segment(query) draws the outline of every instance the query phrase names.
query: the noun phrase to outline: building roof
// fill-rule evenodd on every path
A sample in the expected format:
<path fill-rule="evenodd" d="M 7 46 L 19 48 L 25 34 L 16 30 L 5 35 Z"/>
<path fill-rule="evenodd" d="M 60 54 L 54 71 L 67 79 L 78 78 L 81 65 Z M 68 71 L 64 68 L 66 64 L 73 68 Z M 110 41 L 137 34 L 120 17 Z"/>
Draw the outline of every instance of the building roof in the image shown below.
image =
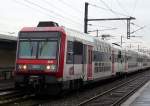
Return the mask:
<path fill-rule="evenodd" d="M 0 50 L 16 50 L 17 44 L 17 37 L 16 36 L 12 36 L 3 34 L 0 34 Z"/>
<path fill-rule="evenodd" d="M 0 34 L 0 41 L 17 41 L 17 37 L 15 36 L 6 35 L 4 34 Z"/>

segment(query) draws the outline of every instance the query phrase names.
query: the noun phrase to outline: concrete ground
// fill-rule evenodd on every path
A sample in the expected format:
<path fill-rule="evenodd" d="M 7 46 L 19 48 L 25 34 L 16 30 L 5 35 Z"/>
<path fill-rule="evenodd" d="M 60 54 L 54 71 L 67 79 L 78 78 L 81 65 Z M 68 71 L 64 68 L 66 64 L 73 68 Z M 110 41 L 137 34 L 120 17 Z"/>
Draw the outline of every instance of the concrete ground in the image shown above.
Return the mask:
<path fill-rule="evenodd" d="M 140 89 L 134 94 L 125 102 L 120 106 L 150 106 L 150 81 L 147 83 Z"/>

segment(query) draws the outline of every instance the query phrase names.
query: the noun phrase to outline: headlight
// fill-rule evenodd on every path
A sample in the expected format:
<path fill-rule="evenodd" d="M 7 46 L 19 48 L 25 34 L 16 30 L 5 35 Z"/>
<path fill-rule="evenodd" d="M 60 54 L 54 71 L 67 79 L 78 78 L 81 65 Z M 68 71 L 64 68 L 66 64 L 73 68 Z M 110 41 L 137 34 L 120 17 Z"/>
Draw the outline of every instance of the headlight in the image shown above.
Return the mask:
<path fill-rule="evenodd" d="M 46 68 L 46 70 L 55 71 L 56 71 L 56 65 L 47 65 Z"/>
<path fill-rule="evenodd" d="M 18 65 L 18 69 L 21 70 L 26 70 L 27 69 L 27 65 Z"/>
<path fill-rule="evenodd" d="M 46 68 L 48 70 L 50 70 L 50 65 L 47 65 Z"/>
<path fill-rule="evenodd" d="M 27 69 L 27 65 L 23 65 L 23 69 L 26 70 Z"/>

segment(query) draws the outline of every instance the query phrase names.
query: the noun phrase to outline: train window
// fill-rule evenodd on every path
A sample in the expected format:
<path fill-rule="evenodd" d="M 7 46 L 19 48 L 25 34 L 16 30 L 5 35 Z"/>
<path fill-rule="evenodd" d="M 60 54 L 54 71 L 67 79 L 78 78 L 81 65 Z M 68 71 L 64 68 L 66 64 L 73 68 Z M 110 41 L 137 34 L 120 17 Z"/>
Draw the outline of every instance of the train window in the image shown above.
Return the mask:
<path fill-rule="evenodd" d="M 36 55 L 37 51 L 36 53 L 37 47 L 37 42 L 33 41 L 35 42 L 23 41 L 21 43 L 20 41 L 19 49 L 20 53 L 19 51 L 19 58 L 23 58 L 34 59 L 36 58 Z"/>
<path fill-rule="evenodd" d="M 93 61 L 98 61 L 98 52 L 97 51 L 93 51 Z"/>
<path fill-rule="evenodd" d="M 103 52 L 103 48 L 101 43 L 100 47 L 101 45 L 101 50 L 99 51 Z"/>
<path fill-rule="evenodd" d="M 80 42 L 74 41 L 73 48 L 74 55 L 82 55 L 83 53 L 83 44 Z"/>
<path fill-rule="evenodd" d="M 107 45 L 105 48 L 105 53 L 107 53 Z"/>
<path fill-rule="evenodd" d="M 97 60 L 96 59 L 96 54 L 94 50 L 93 52 L 93 61 Z"/>
<path fill-rule="evenodd" d="M 42 41 L 44 42 L 39 42 L 39 45 L 38 54 L 39 52 L 38 57 L 40 59 L 56 59 L 57 47 L 57 42 L 55 41 Z"/>
<path fill-rule="evenodd" d="M 72 41 L 68 41 L 67 44 L 67 52 L 66 63 L 69 64 L 73 64 L 73 42 Z"/>
<path fill-rule="evenodd" d="M 109 46 L 108 49 L 108 53 L 112 52 L 111 51 Z"/>
<path fill-rule="evenodd" d="M 109 45 L 107 50 L 108 50 L 107 52 L 109 53 L 109 52 Z"/>
<path fill-rule="evenodd" d="M 104 52 L 103 50 L 104 54 L 106 51 L 106 47 L 104 45 Z"/>
<path fill-rule="evenodd" d="M 86 64 L 87 62 L 87 51 L 86 53 L 87 49 L 87 46 L 85 45 L 83 45 L 83 64 Z"/>
<path fill-rule="evenodd" d="M 101 52 L 101 45 L 99 45 L 99 49 Z"/>
<path fill-rule="evenodd" d="M 106 53 L 108 53 L 108 46 L 106 49 Z"/>
<path fill-rule="evenodd" d="M 113 55 L 115 56 L 115 62 L 117 62 L 117 54 Z"/>
<path fill-rule="evenodd" d="M 119 51 L 118 54 L 118 58 L 121 58 L 121 51 Z"/>

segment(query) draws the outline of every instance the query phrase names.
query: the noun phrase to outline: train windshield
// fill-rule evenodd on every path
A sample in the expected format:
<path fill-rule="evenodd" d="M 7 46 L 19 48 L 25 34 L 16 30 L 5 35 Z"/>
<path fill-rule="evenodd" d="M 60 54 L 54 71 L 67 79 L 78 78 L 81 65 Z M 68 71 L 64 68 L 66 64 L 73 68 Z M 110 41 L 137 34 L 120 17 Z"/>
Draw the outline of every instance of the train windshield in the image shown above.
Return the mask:
<path fill-rule="evenodd" d="M 38 56 L 39 59 L 56 59 L 57 46 L 57 42 L 55 41 L 51 41 L 43 42 L 43 41 L 39 43 Z"/>
<path fill-rule="evenodd" d="M 37 42 L 33 41 L 35 42 L 23 41 L 21 43 L 20 41 L 19 50 L 19 58 L 36 58 Z"/>
<path fill-rule="evenodd" d="M 45 37 L 38 39 L 40 38 L 33 37 L 35 38 L 27 38 L 29 37 L 25 38 L 24 36 L 23 40 L 21 37 L 19 41 L 19 45 L 18 48 L 19 46 L 18 53 L 18 58 L 25 59 L 56 59 L 58 54 L 59 42 L 59 41 L 58 37 L 47 37 L 43 38 Z"/>

